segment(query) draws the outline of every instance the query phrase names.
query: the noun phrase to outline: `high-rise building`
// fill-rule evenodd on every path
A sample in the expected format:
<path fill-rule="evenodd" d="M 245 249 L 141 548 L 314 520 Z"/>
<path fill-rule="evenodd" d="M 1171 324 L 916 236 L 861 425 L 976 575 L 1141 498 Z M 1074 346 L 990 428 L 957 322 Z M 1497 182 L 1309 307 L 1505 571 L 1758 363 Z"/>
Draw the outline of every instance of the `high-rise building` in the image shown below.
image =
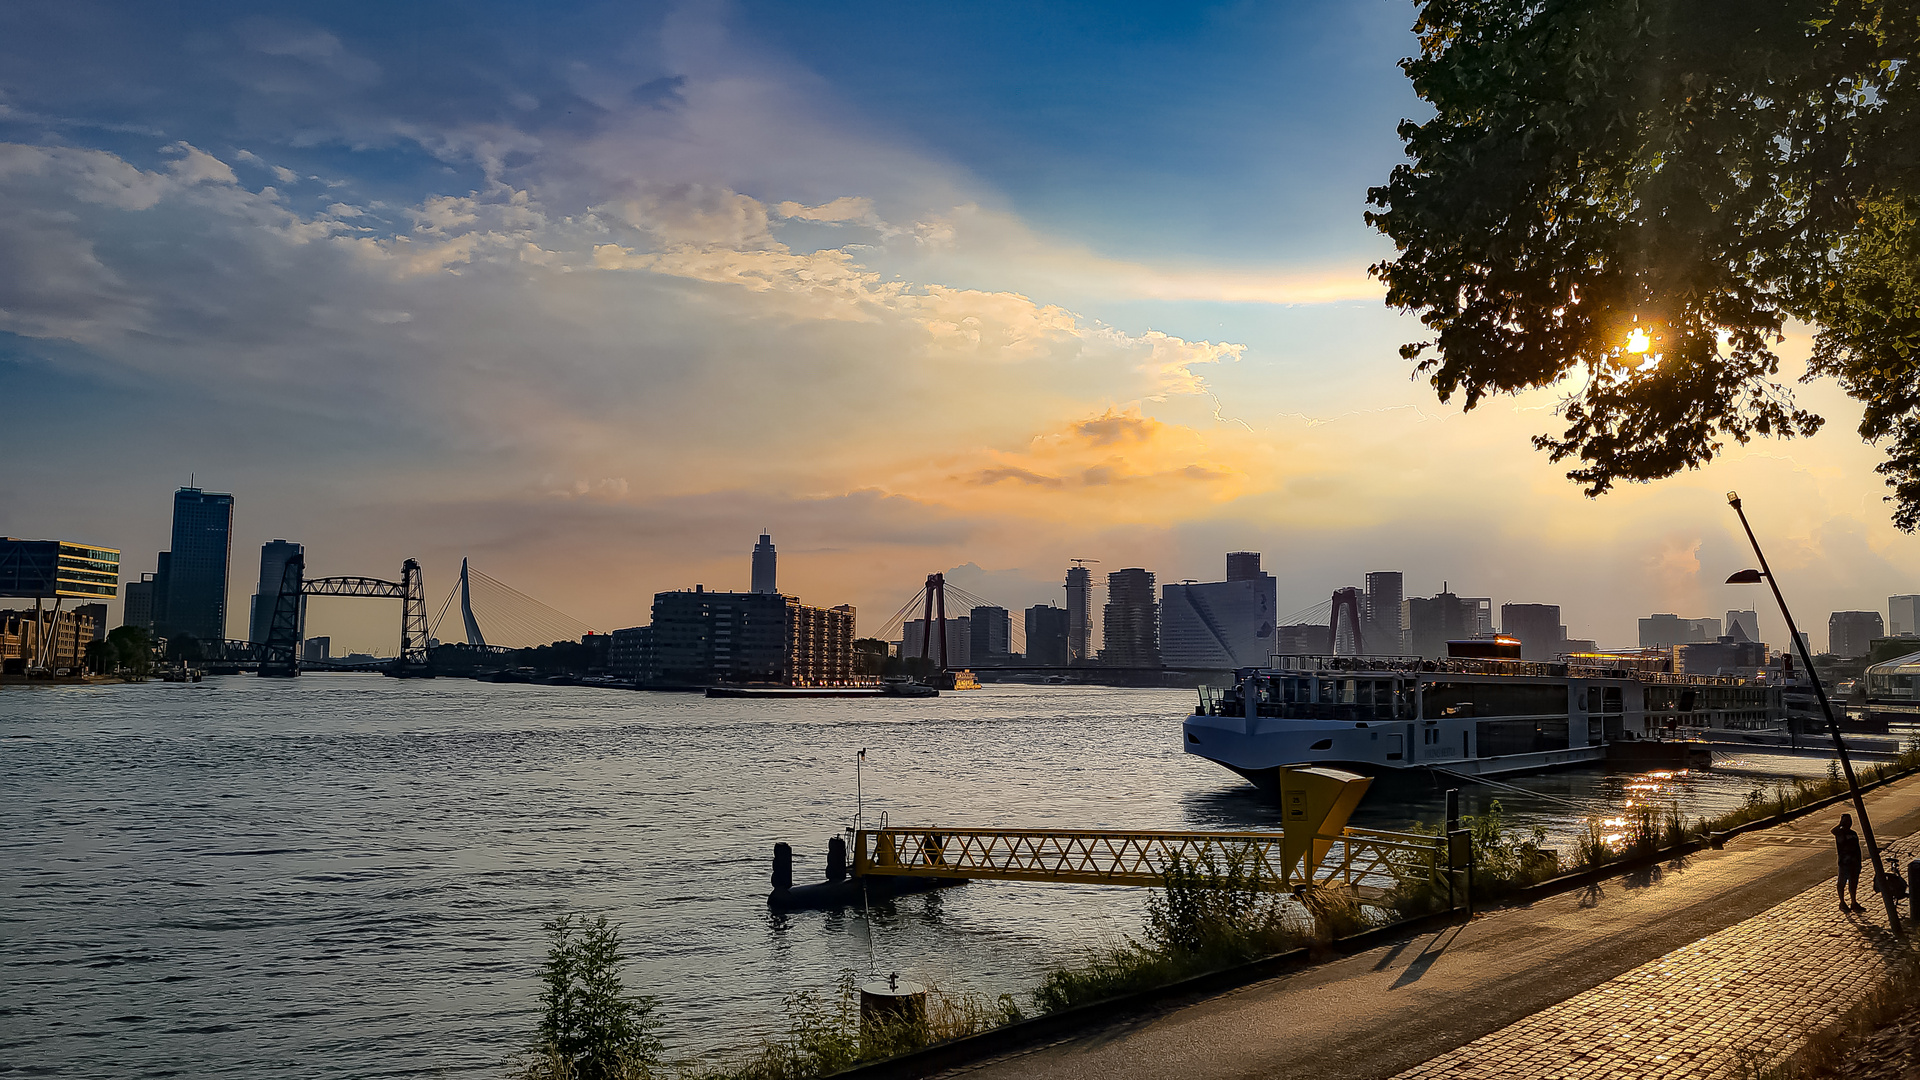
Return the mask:
<path fill-rule="evenodd" d="M 1231 579 L 1223 582 L 1170 584 L 1161 587 L 1160 640 L 1162 663 L 1173 668 L 1229 670 L 1268 665 L 1275 650 L 1276 582 L 1270 575 L 1260 574 L 1250 578 Z"/>
<path fill-rule="evenodd" d="M 1888 599 L 1889 614 L 1888 627 L 1888 636 L 1901 637 L 1920 636 L 1920 595 L 1892 595 Z"/>
<path fill-rule="evenodd" d="M 852 607 L 813 608 L 783 594 L 708 592 L 697 586 L 693 591 L 664 592 L 655 595 L 647 664 L 648 682 L 672 686 L 694 686 L 722 682 L 749 684 L 822 685 L 845 680 L 851 674 L 855 611 Z M 612 668 L 614 642 L 609 640 L 609 664 Z"/>
<path fill-rule="evenodd" d="M 941 624 L 923 619 L 903 621 L 899 656 L 903 658 L 918 658 L 924 656 L 937 667 L 942 658 L 940 628 Z M 970 616 L 948 617 L 945 621 L 945 650 L 946 666 L 951 669 L 970 667 L 974 661 L 972 645 L 972 625 Z M 928 626 L 935 628 L 929 633 Z"/>
<path fill-rule="evenodd" d="M 1679 644 L 1715 642 L 1721 635 L 1721 622 L 1715 619 L 1684 619 L 1670 613 L 1659 613 L 1638 620 L 1640 648 L 1656 648 Z"/>
<path fill-rule="evenodd" d="M 1071 662 L 1085 662 L 1091 660 L 1094 635 L 1091 623 L 1091 573 L 1085 566 L 1074 566 L 1066 574 L 1066 608 L 1069 620 L 1068 646 Z"/>
<path fill-rule="evenodd" d="M 1108 601 L 1103 610 L 1103 644 L 1099 658 L 1103 665 L 1129 667 L 1161 667 L 1159 632 L 1159 605 L 1154 594 L 1154 574 L 1141 568 L 1130 568 L 1108 573 Z"/>
<path fill-rule="evenodd" d="M 261 552 L 260 575 L 256 592 L 252 599 L 248 640 L 255 643 L 265 643 L 287 563 L 295 555 L 304 555 L 303 545 L 280 539 L 274 539 L 263 545 Z M 305 597 L 301 598 L 301 622 L 304 626 Z"/>
<path fill-rule="evenodd" d="M 649 625 L 612 630 L 608 666 L 612 678 L 634 683 L 648 683 L 654 681 L 652 650 L 653 627 Z"/>
<path fill-rule="evenodd" d="M 1274 653 L 1281 655 L 1313 655 L 1330 653 L 1331 626 L 1323 624 L 1308 624 L 1302 623 L 1276 627 Z"/>
<path fill-rule="evenodd" d="M 1735 636 L 1735 627 L 1739 626 L 1739 631 L 1748 641 L 1757 642 L 1764 640 L 1761 635 L 1757 613 L 1753 610 L 1727 610 L 1724 619 L 1724 631 L 1727 636 Z"/>
<path fill-rule="evenodd" d="M 1491 635 L 1494 631 L 1494 610 L 1491 598 L 1483 597 L 1460 597 L 1461 602 L 1469 607 L 1473 635 Z"/>
<path fill-rule="evenodd" d="M 122 588 L 123 611 L 122 620 L 123 625 L 152 631 L 154 623 L 153 611 L 155 583 L 153 574 L 142 574 L 140 581 L 126 583 Z"/>
<path fill-rule="evenodd" d="M 0 596 L 21 598 L 102 599 L 118 596 L 120 551 L 78 542 L 59 540 L 31 540 L 0 536 Z"/>
<path fill-rule="evenodd" d="M 775 547 L 768 533 L 762 532 L 752 552 L 751 591 L 755 593 L 777 593 L 777 556 Z"/>
<path fill-rule="evenodd" d="M 1403 574 L 1397 571 L 1367 572 L 1365 579 L 1363 622 L 1367 652 L 1377 655 L 1390 655 L 1402 652 L 1405 647 L 1405 628 L 1402 622 L 1404 593 Z"/>
<path fill-rule="evenodd" d="M 1873 638 L 1884 636 L 1884 623 L 1878 611 L 1841 611 L 1831 613 L 1829 624 L 1829 652 L 1838 657 L 1852 658 L 1868 656 Z"/>
<path fill-rule="evenodd" d="M 162 551 L 156 554 L 156 571 L 153 577 L 153 589 L 151 610 L 152 620 L 149 628 L 157 636 L 165 636 L 164 628 L 168 625 L 168 610 L 170 578 L 171 552 Z"/>
<path fill-rule="evenodd" d="M 1006 609 L 995 606 L 982 606 L 971 609 L 968 629 L 970 660 L 972 665 L 1006 665 L 1011 656 L 1011 628 L 1010 615 Z"/>
<path fill-rule="evenodd" d="M 1430 598 L 1409 598 L 1403 602 L 1409 652 L 1430 659 L 1444 658 L 1447 654 L 1447 641 L 1472 637 L 1479 632 L 1481 612 L 1479 598 L 1466 598 L 1444 591 Z"/>
<path fill-rule="evenodd" d="M 227 594 L 234 498 L 231 494 L 205 492 L 198 488 L 184 487 L 175 492 L 170 562 L 167 569 L 166 621 L 160 632 L 170 636 L 188 636 L 217 647 L 226 639 Z"/>
<path fill-rule="evenodd" d="M 1261 567 L 1261 552 L 1240 551 L 1226 553 L 1226 581 L 1258 580 L 1263 574 Z"/>
<path fill-rule="evenodd" d="M 1502 633 L 1519 638 L 1522 646 L 1521 658 L 1531 661 L 1551 661 L 1558 655 L 1564 636 L 1559 605 L 1508 603 L 1500 607 L 1500 629 Z"/>
<path fill-rule="evenodd" d="M 93 628 L 90 640 L 104 640 L 107 633 L 107 604 L 97 602 L 78 605 L 73 609 L 78 616 L 84 620 L 90 620 Z"/>
<path fill-rule="evenodd" d="M 1025 616 L 1026 661 L 1031 666 L 1068 667 L 1070 653 L 1068 647 L 1069 623 L 1068 613 L 1065 609 L 1047 605 L 1037 605 L 1026 609 Z"/>
<path fill-rule="evenodd" d="M 319 636 L 303 640 L 300 649 L 302 662 L 323 662 L 331 659 L 330 646 L 330 636 Z"/>

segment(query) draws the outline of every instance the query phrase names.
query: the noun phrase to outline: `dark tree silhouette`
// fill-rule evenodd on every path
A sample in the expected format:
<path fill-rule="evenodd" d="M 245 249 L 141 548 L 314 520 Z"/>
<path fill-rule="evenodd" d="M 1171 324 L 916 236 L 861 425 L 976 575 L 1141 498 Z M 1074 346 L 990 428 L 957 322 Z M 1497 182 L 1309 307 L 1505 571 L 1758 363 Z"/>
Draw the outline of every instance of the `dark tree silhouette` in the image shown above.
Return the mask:
<path fill-rule="evenodd" d="M 1803 320 L 1818 330 L 1811 376 L 1830 376 L 1867 405 L 1861 436 L 1884 445 L 1896 524 L 1911 531 L 1920 521 L 1920 218 L 1919 2 L 1430 0 L 1419 8 L 1420 54 L 1402 65 L 1434 117 L 1400 125 L 1409 160 L 1369 194 L 1368 221 L 1395 241 L 1398 257 L 1372 268 L 1388 287 L 1388 304 L 1418 313 L 1430 337 L 1401 348 L 1445 402 L 1460 394 L 1469 411 L 1485 397 L 1581 380 L 1562 402 L 1563 430 L 1534 439 L 1555 460 L 1578 459 L 1568 475 L 1597 496 L 1619 481 L 1648 481 L 1706 463 L 1730 440 L 1814 434 L 1823 420 L 1794 404 L 1774 351 L 1789 320 Z"/>

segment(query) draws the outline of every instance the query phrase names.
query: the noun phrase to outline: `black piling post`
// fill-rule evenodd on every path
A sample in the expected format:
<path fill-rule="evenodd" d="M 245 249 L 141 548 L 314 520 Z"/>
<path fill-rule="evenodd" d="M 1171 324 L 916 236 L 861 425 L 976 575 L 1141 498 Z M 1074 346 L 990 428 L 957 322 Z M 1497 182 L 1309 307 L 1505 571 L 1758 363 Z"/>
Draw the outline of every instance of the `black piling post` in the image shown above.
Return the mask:
<path fill-rule="evenodd" d="M 847 876 L 847 846 L 844 838 L 836 835 L 829 839 L 827 850 L 826 867 L 826 877 L 829 882 L 840 882 Z"/>
<path fill-rule="evenodd" d="M 784 842 L 777 842 L 774 846 L 772 881 L 773 890 L 777 893 L 784 893 L 792 888 L 793 859 L 791 846 Z"/>
<path fill-rule="evenodd" d="M 1459 829 L 1459 789 L 1451 788 L 1446 791 L 1446 831 L 1450 833 Z"/>

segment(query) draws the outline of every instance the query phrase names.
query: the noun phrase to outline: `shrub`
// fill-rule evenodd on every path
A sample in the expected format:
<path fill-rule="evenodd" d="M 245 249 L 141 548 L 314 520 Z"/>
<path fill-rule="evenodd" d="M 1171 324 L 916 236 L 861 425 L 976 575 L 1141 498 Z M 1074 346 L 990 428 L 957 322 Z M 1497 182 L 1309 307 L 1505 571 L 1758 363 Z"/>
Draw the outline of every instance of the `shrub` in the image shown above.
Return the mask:
<path fill-rule="evenodd" d="M 541 971 L 543 1012 L 529 1054 L 518 1071 L 523 1080 L 642 1080 L 658 1070 L 663 1047 L 655 1033 L 654 1000 L 627 992 L 618 971 L 624 959 L 618 929 L 602 915 L 590 922 L 568 914 L 543 924 L 550 945 Z"/>

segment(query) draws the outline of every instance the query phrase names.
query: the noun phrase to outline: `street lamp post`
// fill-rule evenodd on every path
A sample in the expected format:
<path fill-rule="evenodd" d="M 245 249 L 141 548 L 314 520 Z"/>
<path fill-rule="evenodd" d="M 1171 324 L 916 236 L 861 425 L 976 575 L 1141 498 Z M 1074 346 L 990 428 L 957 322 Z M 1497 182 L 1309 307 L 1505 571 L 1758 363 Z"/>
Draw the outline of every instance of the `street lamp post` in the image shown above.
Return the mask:
<path fill-rule="evenodd" d="M 1770 587 L 1786 623 L 1792 641 L 1802 660 L 1807 676 L 1813 685 L 1844 773 L 1872 863 L 1875 887 L 1882 897 L 1892 931 L 1897 934 L 1902 932 L 1897 905 L 1890 892 L 1884 888 L 1884 868 L 1861 792 L 1843 739 L 1828 698 L 1809 653 L 1743 509 L 1738 493 L 1729 491 L 1726 498 L 1739 517 L 1760 565 L 1760 569 L 1737 572 L 1727 579 L 1727 584 L 1754 584 L 1764 579 Z"/>

